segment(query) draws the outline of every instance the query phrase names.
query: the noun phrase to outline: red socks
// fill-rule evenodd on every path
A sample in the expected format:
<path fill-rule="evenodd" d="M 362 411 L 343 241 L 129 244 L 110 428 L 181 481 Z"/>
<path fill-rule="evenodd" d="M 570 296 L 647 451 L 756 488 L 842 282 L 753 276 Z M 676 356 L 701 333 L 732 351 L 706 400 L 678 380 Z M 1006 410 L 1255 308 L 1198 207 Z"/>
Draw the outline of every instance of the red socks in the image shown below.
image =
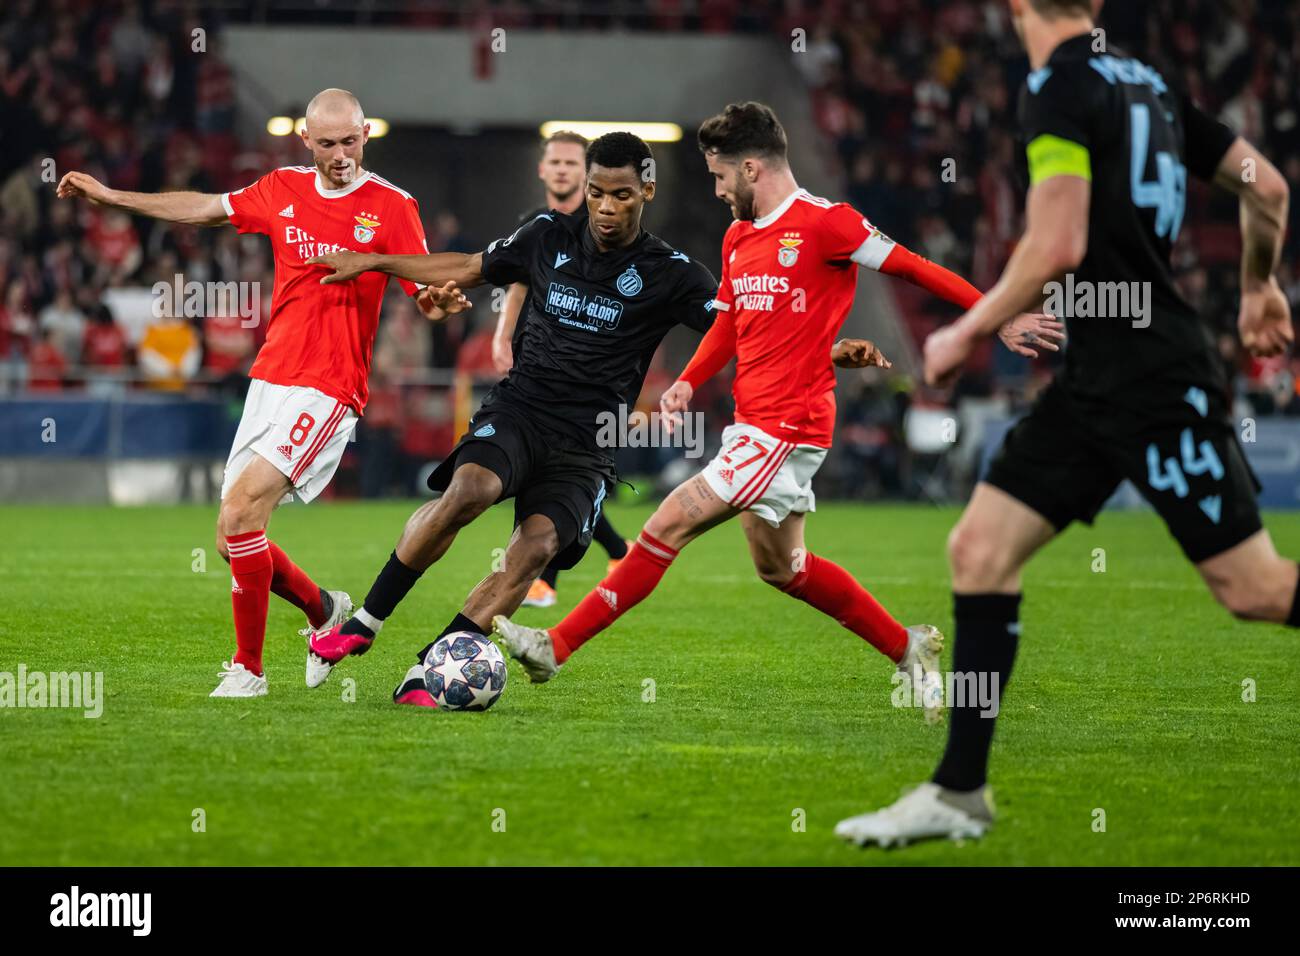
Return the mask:
<path fill-rule="evenodd" d="M 557 663 L 564 663 L 575 650 L 592 637 L 609 626 L 621 615 L 644 599 L 653 591 L 678 553 L 643 531 L 616 568 L 557 625 L 548 629 L 554 648 Z"/>
<path fill-rule="evenodd" d="M 264 642 L 269 598 L 274 566 L 269 544 L 263 530 L 228 536 L 226 540 L 232 574 L 232 603 L 238 649 L 234 661 L 244 665 L 251 673 L 262 675 L 262 650 Z"/>
<path fill-rule="evenodd" d="M 271 591 L 303 611 L 312 627 L 317 628 L 324 624 L 326 619 L 321 598 L 321 590 L 306 573 L 299 568 L 282 549 L 273 542 L 267 541 L 273 564 L 273 576 L 271 582 Z"/>
<path fill-rule="evenodd" d="M 864 639 L 896 663 L 903 657 L 908 641 L 906 630 L 844 569 L 833 562 L 808 553 L 803 568 L 782 590 L 827 614 Z"/>

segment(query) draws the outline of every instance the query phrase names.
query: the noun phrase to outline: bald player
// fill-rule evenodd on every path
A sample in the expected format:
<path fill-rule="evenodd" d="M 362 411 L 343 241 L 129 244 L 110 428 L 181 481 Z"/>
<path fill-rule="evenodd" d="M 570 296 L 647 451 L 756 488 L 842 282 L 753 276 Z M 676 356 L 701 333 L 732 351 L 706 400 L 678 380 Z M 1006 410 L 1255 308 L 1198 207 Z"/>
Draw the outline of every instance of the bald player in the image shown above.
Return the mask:
<path fill-rule="evenodd" d="M 320 285 L 323 268 L 306 264 L 316 254 L 345 250 L 417 254 L 428 252 L 417 204 L 409 194 L 363 167 L 363 152 L 371 129 L 355 96 L 346 90 L 325 89 L 310 100 L 301 136 L 313 165 L 280 167 L 243 189 L 223 194 L 176 192 L 145 194 L 111 189 L 84 172 L 68 172 L 57 187 L 59 198 L 79 197 L 132 214 L 204 227 L 232 224 L 241 233 L 261 233 L 271 240 L 275 267 L 275 284 L 266 340 L 249 371 L 251 382 L 240 424 L 226 465 L 216 536 L 218 550 L 231 566 L 233 614 L 237 649 L 232 663 L 224 663 L 212 697 L 254 698 L 268 693 L 262 655 L 270 593 L 275 593 L 302 610 L 311 629 L 346 621 L 353 607 L 347 593 L 322 589 L 265 535 L 272 511 L 285 500 L 312 501 L 329 484 L 365 406 L 372 348 L 388 276 L 373 272 L 346 286 Z M 428 318 L 437 322 L 469 305 L 453 282 L 436 289 L 398 280 Z"/>

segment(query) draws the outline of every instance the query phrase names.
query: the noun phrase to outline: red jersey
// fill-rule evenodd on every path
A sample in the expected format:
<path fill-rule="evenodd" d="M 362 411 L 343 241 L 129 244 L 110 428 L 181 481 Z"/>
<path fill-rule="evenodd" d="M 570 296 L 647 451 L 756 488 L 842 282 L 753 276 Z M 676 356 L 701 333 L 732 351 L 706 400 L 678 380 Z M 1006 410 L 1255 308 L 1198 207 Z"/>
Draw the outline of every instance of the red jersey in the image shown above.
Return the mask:
<path fill-rule="evenodd" d="M 415 199 L 367 169 L 344 189 L 324 190 L 314 167 L 278 168 L 250 186 L 221 196 L 227 214 L 240 233 L 261 233 L 271 238 L 275 267 L 275 284 L 266 339 L 249 373 L 251 377 L 279 385 L 312 387 L 362 412 L 368 396 L 369 365 L 388 275 L 371 271 L 349 282 L 321 286 L 319 280 L 329 272 L 322 266 L 305 264 L 310 257 L 341 250 L 393 254 L 427 254 L 427 246 Z M 399 280 L 407 294 L 414 295 L 419 287 L 405 280 Z"/>
<path fill-rule="evenodd" d="M 835 419 L 835 375 L 830 356 L 833 341 L 854 301 L 859 263 L 878 270 L 896 246 L 849 205 L 832 203 L 798 189 L 775 210 L 761 219 L 734 222 L 723 239 L 722 276 L 716 302 L 717 324 L 734 326 L 737 363 L 733 387 L 737 423 L 753 425 L 784 441 L 830 447 Z M 689 368 L 682 378 L 695 384 Z"/>

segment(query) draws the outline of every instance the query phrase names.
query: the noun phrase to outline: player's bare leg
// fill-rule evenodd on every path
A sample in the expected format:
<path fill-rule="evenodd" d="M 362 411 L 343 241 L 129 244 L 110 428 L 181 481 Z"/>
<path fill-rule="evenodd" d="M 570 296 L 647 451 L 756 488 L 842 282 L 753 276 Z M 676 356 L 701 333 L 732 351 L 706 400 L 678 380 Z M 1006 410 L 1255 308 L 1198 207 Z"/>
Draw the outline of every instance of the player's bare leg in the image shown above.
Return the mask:
<path fill-rule="evenodd" d="M 520 606 L 532 583 L 558 553 L 558 537 L 554 523 L 546 515 L 534 514 L 529 516 L 515 529 L 504 556 L 502 567 L 483 579 L 468 596 L 462 612 L 466 617 L 477 622 L 489 622 L 497 615 L 512 615 Z"/>
<path fill-rule="evenodd" d="M 522 663 L 533 682 L 540 683 L 550 679 L 578 646 L 612 624 L 615 619 L 649 595 L 682 548 L 703 533 L 739 513 L 719 497 L 702 476 L 696 475 L 674 489 L 650 518 L 625 558 L 557 625 L 549 629 L 523 627 L 500 615 L 493 619 L 494 630 L 509 653 Z"/>
<path fill-rule="evenodd" d="M 347 656 L 363 654 L 369 649 L 382 625 L 424 572 L 445 554 L 460 531 L 495 503 L 502 491 L 502 482 L 494 472 L 477 464 L 465 463 L 456 468 L 445 492 L 440 498 L 422 505 L 411 515 L 388 562 L 374 582 L 362 606 L 343 624 L 313 634 L 310 639 L 306 665 L 306 685 L 313 688 L 325 682 L 334 666 Z"/>
<path fill-rule="evenodd" d="M 280 500 L 291 488 L 290 480 L 272 464 L 255 455 L 235 481 L 221 502 L 217 526 L 218 549 L 230 563 L 232 574 L 232 601 L 237 647 L 233 662 L 223 665 L 220 682 L 210 697 L 249 697 L 266 695 L 267 685 L 263 675 L 262 658 L 268 604 L 274 565 L 265 532 L 271 514 Z"/>
<path fill-rule="evenodd" d="M 1239 619 L 1251 621 L 1264 621 L 1300 626 L 1300 612 L 1297 608 L 1297 585 L 1300 578 L 1300 566 L 1278 554 L 1267 530 L 1262 529 L 1241 543 L 1198 564 L 1197 568 L 1217 601 Z"/>
<path fill-rule="evenodd" d="M 803 600 L 861 637 L 896 664 L 898 672 L 922 701 L 924 719 L 931 724 L 941 721 L 943 710 L 943 681 L 940 663 L 944 635 L 932 625 L 903 626 L 847 571 L 827 558 L 808 552 L 804 535 L 806 514 L 793 512 L 775 527 L 751 510 L 740 516 L 756 571 L 761 580 L 798 599 Z"/>
<path fill-rule="evenodd" d="M 996 695 L 989 700 L 953 702 L 947 747 L 933 778 L 883 810 L 840 821 L 835 831 L 841 838 L 863 845 L 875 843 L 885 846 L 936 837 L 957 839 L 982 836 L 993 820 L 993 804 L 986 783 L 987 762 L 996 718 L 1018 646 L 1021 569 L 1031 556 L 1055 535 L 1055 529 L 1042 515 L 996 487 L 981 482 L 948 540 L 948 551 L 953 580 L 956 637 L 952 667 L 957 674 L 972 674 Z"/>

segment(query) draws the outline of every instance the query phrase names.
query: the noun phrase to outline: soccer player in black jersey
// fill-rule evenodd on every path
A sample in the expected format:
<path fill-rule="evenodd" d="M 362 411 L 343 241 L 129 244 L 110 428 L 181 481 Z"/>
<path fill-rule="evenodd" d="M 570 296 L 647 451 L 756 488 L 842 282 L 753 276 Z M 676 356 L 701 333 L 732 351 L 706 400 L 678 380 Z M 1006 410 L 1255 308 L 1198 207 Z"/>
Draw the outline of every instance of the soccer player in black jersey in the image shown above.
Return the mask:
<path fill-rule="evenodd" d="M 1027 230 L 996 286 L 958 322 L 930 336 L 925 345 L 926 378 L 934 384 L 953 379 L 975 345 L 1009 317 L 1045 301 L 1064 305 L 1070 342 L 1063 371 L 1010 433 L 949 539 L 956 631 L 953 672 L 995 676 L 999 702 L 1018 648 L 1021 569 L 1035 552 L 1076 519 L 1089 523 L 1122 480 L 1130 479 L 1160 515 L 1217 600 L 1238 618 L 1300 626 L 1297 564 L 1278 555 L 1257 511 L 1257 486 L 1229 418 L 1227 385 L 1208 330 L 1175 289 L 1169 255 L 1182 225 L 1188 172 L 1239 197 L 1243 243 L 1239 329 L 1244 346 L 1255 355 L 1280 354 L 1293 338 L 1288 302 L 1273 275 L 1281 252 L 1289 200 L 1287 184 L 1269 160 L 1174 90 L 1157 70 L 1117 50 L 1099 50 L 1090 0 L 1008 0 L 1033 68 L 1021 96 L 1020 117 L 1028 164 Z M 947 749 L 932 779 L 884 810 L 842 821 L 835 832 L 856 843 L 898 844 L 929 837 L 979 837 L 993 820 L 985 772 L 998 706 L 949 700 L 952 711 Z"/>
<path fill-rule="evenodd" d="M 345 655 L 367 651 L 380 627 L 425 570 L 446 552 L 459 531 L 497 501 L 515 499 L 515 527 L 501 570 L 488 575 L 469 595 L 463 608 L 442 632 L 469 631 L 485 635 L 494 615 L 514 613 L 535 578 L 553 559 L 561 569 L 572 567 L 585 552 L 614 472 L 611 449 L 598 446 L 601 420 L 636 401 L 654 351 L 671 328 L 680 323 L 701 332 L 710 327 L 717 282 L 707 268 L 641 228 L 642 212 L 655 195 L 652 154 L 643 140 L 622 132 L 599 137 L 586 151 L 586 216 L 545 212 L 479 253 L 394 256 L 339 252 L 310 259 L 335 270 L 321 282 L 348 281 L 366 271 L 378 271 L 428 284 L 461 286 L 526 284 L 531 290 L 518 353 L 510 373 L 488 393 L 458 445 L 429 479 L 430 488 L 444 494 L 415 511 L 361 608 L 344 625 L 312 635 L 307 664 L 307 685 L 318 686 Z M 419 665 L 411 669 L 393 696 L 397 702 L 432 706 Z"/>
<path fill-rule="evenodd" d="M 519 219 L 519 227 L 552 210 L 567 214 L 585 217 L 585 157 L 588 141 L 578 133 L 561 130 L 550 135 L 542 145 L 542 154 L 538 164 L 538 175 L 546 191 L 545 204 Z M 513 365 L 524 327 L 518 320 L 525 311 L 529 289 L 526 283 L 513 283 L 505 296 L 492 343 L 493 362 L 499 374 L 506 375 Z M 602 510 L 593 529 L 593 538 L 608 554 L 610 571 L 627 553 L 627 544 Z M 543 608 L 555 606 L 559 569 L 553 562 L 532 584 L 522 605 Z"/>

